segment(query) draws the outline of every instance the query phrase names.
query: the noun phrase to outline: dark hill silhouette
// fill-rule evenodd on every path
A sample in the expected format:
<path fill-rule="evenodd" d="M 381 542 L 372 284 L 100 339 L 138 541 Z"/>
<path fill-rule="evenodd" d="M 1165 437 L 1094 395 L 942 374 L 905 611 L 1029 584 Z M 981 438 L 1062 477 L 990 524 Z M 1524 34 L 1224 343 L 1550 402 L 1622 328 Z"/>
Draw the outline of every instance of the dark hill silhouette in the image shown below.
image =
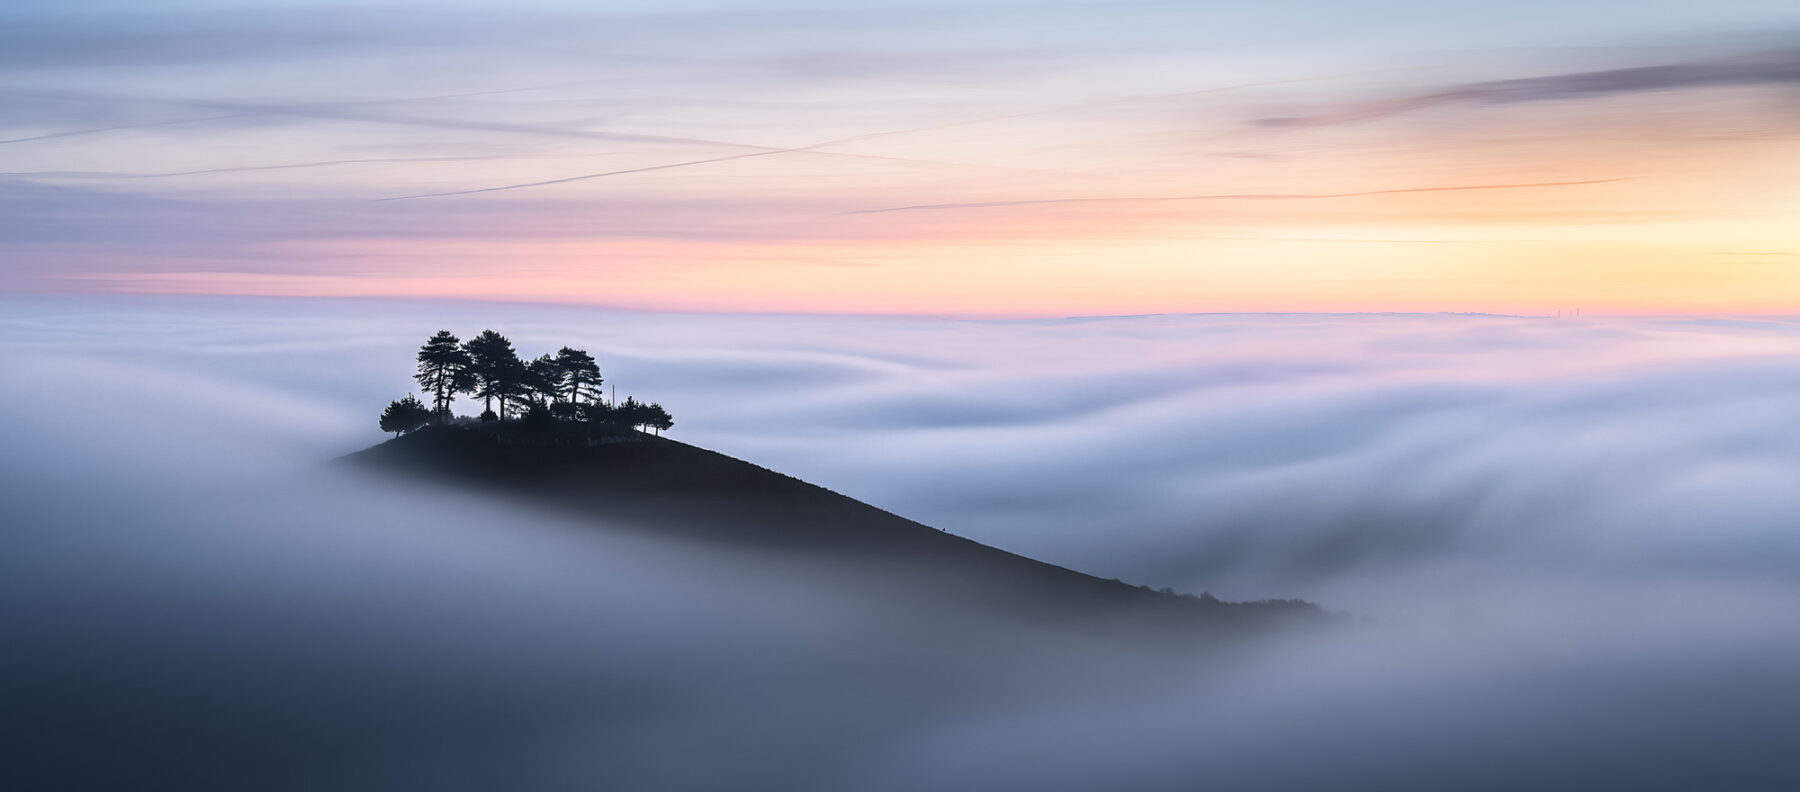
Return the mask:
<path fill-rule="evenodd" d="M 1171 636 L 1196 637 L 1258 629 L 1284 623 L 1330 621 L 1315 605 L 1294 599 L 1238 603 L 1148 589 L 1029 559 L 918 523 L 815 485 L 728 456 L 669 439 L 630 432 L 599 445 L 502 442 L 495 432 L 449 426 L 427 428 L 344 457 L 340 462 L 500 494 L 524 504 L 620 527 L 783 554 L 823 557 L 857 572 L 856 579 L 891 588 L 884 597 L 944 598 L 960 611 L 985 611 L 1040 622 L 1149 627 Z"/>

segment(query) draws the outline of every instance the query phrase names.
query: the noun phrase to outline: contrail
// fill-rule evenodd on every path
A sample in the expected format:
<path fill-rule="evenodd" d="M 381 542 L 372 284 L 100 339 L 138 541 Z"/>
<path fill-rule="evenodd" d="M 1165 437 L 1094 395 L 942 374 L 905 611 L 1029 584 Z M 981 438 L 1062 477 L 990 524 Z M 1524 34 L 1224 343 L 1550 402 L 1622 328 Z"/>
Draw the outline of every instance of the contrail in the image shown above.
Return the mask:
<path fill-rule="evenodd" d="M 614 176 L 674 169 L 706 164 L 769 156 L 801 153 L 879 161 L 959 167 L 971 167 L 1061 175 L 1054 171 L 976 164 L 967 164 L 865 154 L 826 151 L 821 149 L 841 143 L 849 139 L 840 139 L 798 147 L 769 149 L 695 160 L 691 160 L 579 175 L 532 182 L 374 199 L 378 201 L 394 201 L 457 196 L 516 190 L 576 182 Z"/>
<path fill-rule="evenodd" d="M 132 124 L 118 125 L 63 131 L 10 139 L 0 139 L 0 145 L 12 144 L 104 133 L 108 132 L 214 121 L 248 116 L 250 113 L 235 113 L 231 114 L 169 120 Z"/>
<path fill-rule="evenodd" d="M 123 100 L 129 102 L 225 112 L 220 114 L 189 118 L 65 131 L 9 140 L 0 140 L 0 144 L 17 143 L 141 128 L 259 116 L 281 116 L 406 126 L 624 142 L 658 143 L 761 150 L 770 151 L 773 147 L 688 137 L 574 129 L 551 126 L 423 117 L 358 111 L 353 109 L 543 89 L 531 88 L 440 95 L 436 96 L 304 104 L 252 103 L 210 100 L 143 98 L 132 97 Z M 120 97 L 64 92 L 55 93 L 8 91 L 12 94 L 94 102 L 120 101 Z"/>
<path fill-rule="evenodd" d="M 806 153 L 897 162 L 957 165 L 953 163 L 831 151 L 823 149 L 882 138 L 1130 103 L 1163 100 L 1305 81 L 1305 79 L 1261 82 L 1161 94 L 1140 95 L 844 137 L 797 147 L 773 147 L 708 139 L 572 129 L 534 125 L 442 119 L 353 111 L 348 108 L 376 106 L 523 92 L 584 84 L 588 81 L 543 86 L 418 97 L 315 104 L 253 104 L 199 100 L 148 100 L 160 104 L 233 111 L 224 115 L 69 131 L 9 140 L 0 140 L 0 144 L 93 134 L 129 129 L 271 115 L 384 124 L 614 141 L 712 146 L 753 150 L 741 153 L 522 183 L 376 199 L 387 201 L 459 196 L 534 188 L 623 175 L 674 169 L 767 156 Z M 128 176 L 122 178 L 145 178 L 247 170 L 304 167 L 358 162 L 347 160 L 327 163 L 256 167 Z"/>
<path fill-rule="evenodd" d="M 853 215 L 934 210 L 978 209 L 1021 206 L 1084 203 L 1164 202 L 1223 200 L 1316 200 L 1349 198 L 1384 195 L 1441 192 L 1546 188 L 1602 184 L 1630 180 L 1633 176 L 1605 179 L 1573 181 L 1401 188 L 1337 193 L 1255 193 L 1130 197 L 1087 197 L 960 203 L 924 204 L 851 211 L 841 215 Z"/>
<path fill-rule="evenodd" d="M 97 171 L 36 171 L 0 172 L 0 176 L 111 179 L 153 179 L 231 173 L 302 169 L 361 164 L 474 161 L 517 158 L 529 155 L 497 154 L 498 155 L 345 159 L 257 166 L 234 166 L 182 171 L 141 173 Z"/>
<path fill-rule="evenodd" d="M 765 156 L 782 153 L 791 153 L 802 149 L 777 150 L 750 152 L 705 159 L 663 164 L 559 178 L 534 182 L 463 190 L 381 198 L 376 201 L 395 201 L 468 195 L 554 185 L 612 176 L 655 171 Z"/>
<path fill-rule="evenodd" d="M 1055 114 L 1122 104 L 1156 101 L 1310 81 L 1317 78 L 1299 78 L 1290 80 L 1268 81 L 1168 93 L 1139 95 L 1087 102 L 993 116 L 961 120 L 898 130 L 882 131 L 844 138 L 815 145 L 819 146 L 838 145 L 873 139 L 1023 118 Z"/>
<path fill-rule="evenodd" d="M 0 145 L 131 129 L 261 116 L 281 116 L 370 123 L 636 143 L 651 143 L 743 149 L 751 149 L 745 153 L 523 184 L 384 199 L 389 200 L 449 196 L 515 189 L 733 160 L 753 156 L 810 152 L 831 156 L 881 161 L 917 163 L 930 161 L 874 155 L 814 150 L 851 141 L 845 138 L 801 147 L 778 147 L 701 138 L 573 129 L 536 125 L 444 119 L 355 111 L 348 108 L 386 105 L 519 92 L 578 84 L 570 83 L 554 86 L 500 90 L 421 97 L 313 104 L 254 104 L 200 100 L 133 100 L 173 106 L 232 111 L 221 115 L 66 131 L 10 140 L 0 140 Z M 94 101 L 110 98 L 62 93 L 53 96 Z"/>
<path fill-rule="evenodd" d="M 1171 93 L 1125 97 L 994 116 L 990 116 L 895 130 L 889 130 L 844 137 L 792 148 L 779 148 L 741 154 L 580 175 L 532 182 L 376 199 L 387 201 L 460 196 L 540 187 L 622 175 L 687 167 L 757 157 L 801 153 L 812 153 L 916 163 L 949 164 L 917 160 L 822 151 L 827 148 L 875 139 L 1036 116 L 1121 104 L 1208 94 L 1303 81 L 1298 79 L 1263 82 Z"/>

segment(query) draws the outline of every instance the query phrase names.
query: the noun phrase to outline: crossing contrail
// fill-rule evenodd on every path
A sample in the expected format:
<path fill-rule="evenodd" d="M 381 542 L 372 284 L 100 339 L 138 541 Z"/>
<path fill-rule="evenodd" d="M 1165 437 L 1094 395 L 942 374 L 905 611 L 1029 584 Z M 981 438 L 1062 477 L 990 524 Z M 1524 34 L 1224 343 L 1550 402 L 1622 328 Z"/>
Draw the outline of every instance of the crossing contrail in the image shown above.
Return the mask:
<path fill-rule="evenodd" d="M 1418 193 L 1546 188 L 1601 184 L 1626 181 L 1633 176 L 1606 179 L 1574 181 L 1443 186 L 1387 189 L 1334 193 L 1250 193 L 1167 196 L 1084 197 L 981 202 L 926 204 L 859 210 L 841 213 L 845 215 L 877 214 L 911 211 L 977 209 L 1021 206 L 1090 203 L 1165 202 L 1224 200 L 1317 200 Z"/>

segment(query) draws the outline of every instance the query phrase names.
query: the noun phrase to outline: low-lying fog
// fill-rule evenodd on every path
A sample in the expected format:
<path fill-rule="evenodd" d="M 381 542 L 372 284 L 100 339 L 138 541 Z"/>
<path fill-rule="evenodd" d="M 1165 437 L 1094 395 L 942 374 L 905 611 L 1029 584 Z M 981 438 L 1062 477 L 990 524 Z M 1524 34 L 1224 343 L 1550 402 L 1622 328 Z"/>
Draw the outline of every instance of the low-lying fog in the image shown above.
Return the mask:
<path fill-rule="evenodd" d="M 1800 322 L 1564 319 L 1457 316 L 1180 316 L 1014 322 L 641 314 L 523 306 L 342 301 L 43 298 L 0 303 L 0 496 L 0 770 L 25 788 L 658 790 L 663 789 L 1791 789 L 1800 779 L 1800 485 Z M 590 349 L 620 393 L 659 400 L 676 416 L 674 437 L 750 460 L 986 543 L 1108 577 L 1235 598 L 1302 596 L 1354 614 L 1357 627 L 1183 655 L 958 618 L 954 602 L 913 609 L 851 596 L 831 568 L 576 527 L 471 496 L 331 473 L 325 460 L 381 440 L 374 416 L 409 388 L 413 352 L 433 330 L 472 334 L 492 326 L 533 356 L 565 344 Z"/>

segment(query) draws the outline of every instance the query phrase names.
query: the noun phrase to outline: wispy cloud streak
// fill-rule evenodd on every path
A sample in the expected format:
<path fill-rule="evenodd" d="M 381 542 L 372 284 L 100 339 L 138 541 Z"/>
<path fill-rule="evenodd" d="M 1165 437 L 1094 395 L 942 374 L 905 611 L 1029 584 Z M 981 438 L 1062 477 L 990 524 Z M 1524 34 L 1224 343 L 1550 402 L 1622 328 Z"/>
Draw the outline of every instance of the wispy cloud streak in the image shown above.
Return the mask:
<path fill-rule="evenodd" d="M 1506 184 L 1462 185 L 1388 189 L 1335 193 L 1251 193 L 1172 196 L 1089 197 L 960 203 L 926 204 L 860 210 L 843 213 L 847 215 L 877 214 L 913 211 L 980 209 L 1024 206 L 1070 204 L 1258 200 L 1322 200 L 1420 193 L 1525 189 L 1583 186 L 1628 181 L 1632 176 L 1607 179 Z"/>
<path fill-rule="evenodd" d="M 461 162 L 519 158 L 526 155 L 497 154 L 484 155 L 431 157 L 397 157 L 344 159 L 271 165 L 241 166 L 160 172 L 74 171 L 30 171 L 0 172 L 0 177 L 84 179 L 154 179 L 250 172 L 296 170 L 370 164 Z"/>
<path fill-rule="evenodd" d="M 828 148 L 887 138 L 927 132 L 1141 102 L 1189 97 L 1285 83 L 1295 81 L 1271 81 L 1179 92 L 1126 97 L 1090 102 L 892 130 L 881 131 L 850 136 L 797 147 L 594 173 L 523 183 L 395 197 L 382 200 L 403 200 L 457 196 L 525 189 L 571 183 L 616 176 L 682 168 L 773 155 L 809 153 L 840 153 L 823 151 Z M 857 154 L 847 155 L 894 161 L 933 164 L 946 164 L 907 158 Z"/>
<path fill-rule="evenodd" d="M 1800 48 L 1722 59 L 1571 73 L 1539 77 L 1471 83 L 1415 96 L 1347 105 L 1335 110 L 1312 115 L 1260 118 L 1256 123 L 1261 126 L 1294 128 L 1330 126 L 1375 120 L 1439 107 L 1459 105 L 1496 105 L 1574 99 L 1595 99 L 1630 93 L 1699 88 L 1800 84 Z"/>

